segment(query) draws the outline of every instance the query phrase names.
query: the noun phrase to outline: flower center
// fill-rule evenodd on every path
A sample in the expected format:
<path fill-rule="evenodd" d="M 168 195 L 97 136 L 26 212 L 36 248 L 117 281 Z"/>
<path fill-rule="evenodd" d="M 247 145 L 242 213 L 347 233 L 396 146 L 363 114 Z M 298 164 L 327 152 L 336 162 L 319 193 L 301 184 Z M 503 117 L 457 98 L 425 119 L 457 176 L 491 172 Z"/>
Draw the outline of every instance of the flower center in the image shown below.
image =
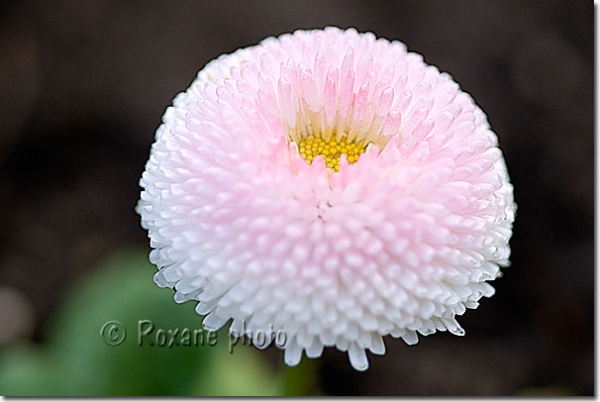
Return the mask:
<path fill-rule="evenodd" d="M 310 164 L 316 156 L 323 156 L 327 167 L 335 171 L 339 171 L 341 155 L 345 155 L 349 163 L 357 162 L 360 155 L 365 152 L 368 144 L 363 140 L 349 140 L 346 135 L 342 136 L 338 141 L 333 134 L 328 141 L 318 134 L 318 136 L 314 136 L 301 137 L 297 144 L 300 155 Z"/>

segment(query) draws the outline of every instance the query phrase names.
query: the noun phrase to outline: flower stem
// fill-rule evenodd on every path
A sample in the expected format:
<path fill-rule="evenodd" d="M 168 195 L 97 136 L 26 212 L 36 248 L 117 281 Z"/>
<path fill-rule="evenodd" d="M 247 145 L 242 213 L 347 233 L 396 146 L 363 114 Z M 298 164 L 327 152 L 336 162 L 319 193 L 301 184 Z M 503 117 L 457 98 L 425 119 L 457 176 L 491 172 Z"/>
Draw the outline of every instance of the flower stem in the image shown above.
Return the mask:
<path fill-rule="evenodd" d="M 318 363 L 317 359 L 303 358 L 297 366 L 293 367 L 285 366 L 283 376 L 284 396 L 309 396 L 320 395 L 318 387 Z"/>

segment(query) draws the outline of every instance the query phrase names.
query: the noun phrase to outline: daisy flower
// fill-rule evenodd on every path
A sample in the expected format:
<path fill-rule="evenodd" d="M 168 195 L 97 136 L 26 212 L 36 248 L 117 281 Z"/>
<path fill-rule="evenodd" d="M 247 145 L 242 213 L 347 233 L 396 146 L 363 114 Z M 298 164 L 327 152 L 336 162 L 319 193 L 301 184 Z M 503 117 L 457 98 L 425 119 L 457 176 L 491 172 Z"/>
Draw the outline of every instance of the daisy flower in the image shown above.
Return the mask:
<path fill-rule="evenodd" d="M 350 29 L 327 28 L 267 38 L 259 44 L 221 56 L 205 65 L 186 92 L 178 94 L 165 114 L 140 183 L 143 189 L 137 209 L 151 242 L 150 260 L 159 267 L 154 280 L 159 286 L 174 288 L 176 302 L 195 300 L 205 328 L 215 331 L 231 320 L 230 332 L 237 335 L 279 330 L 285 334 L 284 359 L 289 366 L 298 364 L 304 352 L 308 358 L 320 357 L 325 346 L 348 352 L 350 363 L 357 371 L 369 368 L 366 350 L 378 355 L 386 352 L 382 336 L 401 338 L 410 346 L 418 342 L 418 336 L 446 330 L 455 335 L 465 335 L 455 316 L 477 307 L 479 298 L 495 293 L 488 282 L 500 276 L 500 267 L 509 265 L 509 244 L 516 207 L 504 159 L 483 112 L 453 80 L 402 44 Z"/>

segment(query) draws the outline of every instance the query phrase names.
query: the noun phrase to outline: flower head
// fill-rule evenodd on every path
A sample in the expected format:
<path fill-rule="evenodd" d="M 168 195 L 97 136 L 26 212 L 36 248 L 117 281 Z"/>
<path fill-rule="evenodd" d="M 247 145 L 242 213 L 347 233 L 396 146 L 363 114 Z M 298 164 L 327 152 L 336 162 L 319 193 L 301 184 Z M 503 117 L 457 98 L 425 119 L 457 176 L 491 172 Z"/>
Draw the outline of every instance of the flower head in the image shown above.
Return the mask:
<path fill-rule="evenodd" d="M 232 319 L 230 332 L 281 330 L 286 334 L 285 362 L 293 366 L 300 361 L 303 351 L 311 358 L 320 356 L 326 345 L 348 352 L 351 364 L 359 371 L 368 368 L 367 351 L 384 354 L 383 336 L 401 337 L 408 345 L 418 343 L 418 336 L 446 330 L 458 336 L 465 333 L 454 317 L 478 306 L 478 300 L 495 292 L 487 282 L 500 276 L 499 267 L 509 265 L 509 241 L 516 209 L 504 159 L 484 114 L 448 75 L 425 63 L 420 55 L 408 52 L 404 44 L 349 30 L 330 29 L 293 32 L 220 57 L 206 65 L 187 91 L 178 95 L 165 114 L 140 183 L 143 189 L 138 207 L 153 249 L 149 258 L 160 268 L 154 279 L 159 286 L 174 288 L 176 301 L 198 300 L 197 313 L 205 316 L 204 327 L 216 330 Z"/>

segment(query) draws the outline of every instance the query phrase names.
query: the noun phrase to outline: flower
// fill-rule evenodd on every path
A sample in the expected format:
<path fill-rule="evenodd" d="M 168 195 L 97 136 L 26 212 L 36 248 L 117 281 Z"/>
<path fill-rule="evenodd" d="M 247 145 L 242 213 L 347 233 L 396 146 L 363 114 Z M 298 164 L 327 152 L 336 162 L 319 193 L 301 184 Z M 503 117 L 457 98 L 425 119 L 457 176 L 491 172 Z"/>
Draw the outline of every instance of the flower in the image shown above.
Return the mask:
<path fill-rule="evenodd" d="M 478 306 L 478 300 L 495 292 L 488 282 L 500 276 L 500 267 L 509 265 L 509 245 L 516 208 L 505 162 L 484 114 L 447 74 L 423 62 L 422 56 L 407 51 L 404 44 L 349 30 L 329 28 L 267 38 L 258 45 L 223 55 L 205 66 L 187 91 L 178 95 L 166 111 L 139 185 L 143 188 L 137 209 L 151 244 L 150 260 L 160 268 L 154 279 L 159 286 L 174 288 L 176 302 L 195 300 L 205 328 L 216 330 L 232 319 L 230 333 L 267 333 L 271 327 L 285 333 L 285 363 L 296 366 L 304 351 L 309 358 L 318 358 L 329 345 L 346 352 L 353 367 L 358 370 L 368 369 L 367 349 L 378 355 L 386 352 L 382 336 L 401 337 L 409 346 L 418 342 L 418 336 L 446 330 L 458 336 L 465 333 L 454 317 Z"/>

